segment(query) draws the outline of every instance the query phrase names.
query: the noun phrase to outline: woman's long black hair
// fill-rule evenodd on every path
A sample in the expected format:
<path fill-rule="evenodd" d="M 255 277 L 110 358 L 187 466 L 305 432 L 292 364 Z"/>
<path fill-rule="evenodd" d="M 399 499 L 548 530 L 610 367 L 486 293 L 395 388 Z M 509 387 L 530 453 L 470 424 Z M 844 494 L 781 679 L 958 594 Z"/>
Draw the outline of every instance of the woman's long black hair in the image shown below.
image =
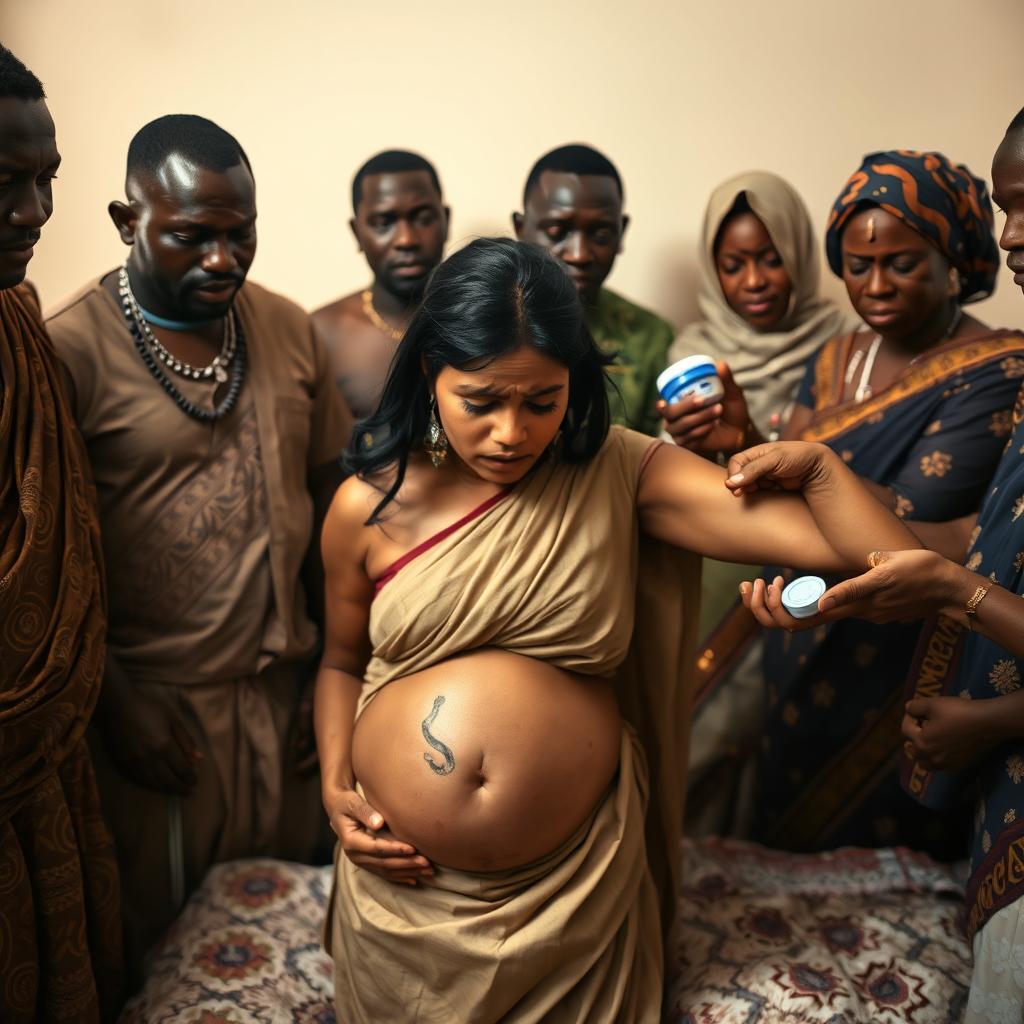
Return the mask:
<path fill-rule="evenodd" d="M 569 394 L 558 457 L 566 461 L 585 461 L 598 452 L 608 433 L 610 420 L 604 369 L 609 360 L 598 347 L 585 323 L 583 309 L 570 279 L 557 260 L 539 246 L 501 238 L 479 238 L 438 265 L 429 281 L 421 304 L 413 316 L 394 356 L 376 413 L 356 425 L 344 462 L 346 470 L 368 480 L 394 466 L 394 476 L 367 522 L 375 523 L 403 484 L 410 453 L 422 450 L 430 411 L 431 386 L 444 366 L 477 368 L 526 343 L 569 369 Z"/>

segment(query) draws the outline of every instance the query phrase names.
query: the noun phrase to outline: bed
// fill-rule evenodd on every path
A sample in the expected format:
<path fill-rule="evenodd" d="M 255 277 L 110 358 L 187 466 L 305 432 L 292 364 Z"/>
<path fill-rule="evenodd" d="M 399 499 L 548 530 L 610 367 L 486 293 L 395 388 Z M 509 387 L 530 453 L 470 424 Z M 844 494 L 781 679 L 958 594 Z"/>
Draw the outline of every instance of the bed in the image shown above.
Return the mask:
<path fill-rule="evenodd" d="M 800 856 L 770 851 L 751 843 L 715 839 L 684 843 L 685 884 L 676 931 L 671 938 L 664 1020 L 670 1024 L 849 1024 L 863 1022 L 936 1024 L 961 1020 L 972 961 L 959 924 L 962 872 L 903 849 L 846 849 L 827 854 Z M 245 860 L 215 867 L 148 962 L 146 985 L 124 1010 L 123 1024 L 337 1024 L 332 1004 L 331 962 L 320 946 L 320 931 L 330 883 L 330 870 L 270 860 Z"/>

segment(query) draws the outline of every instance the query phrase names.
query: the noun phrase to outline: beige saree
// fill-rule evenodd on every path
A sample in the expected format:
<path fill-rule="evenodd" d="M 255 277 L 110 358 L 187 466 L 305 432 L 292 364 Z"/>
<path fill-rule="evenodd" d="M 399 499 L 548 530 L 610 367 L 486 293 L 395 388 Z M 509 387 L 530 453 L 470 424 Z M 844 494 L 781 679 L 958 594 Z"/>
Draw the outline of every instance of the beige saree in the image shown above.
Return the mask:
<path fill-rule="evenodd" d="M 431 884 L 415 890 L 393 885 L 355 866 L 339 852 L 326 941 L 334 959 L 338 1018 L 353 1022 L 549 1021 L 641 1024 L 660 1020 L 663 935 L 675 907 L 689 712 L 688 673 L 692 657 L 700 559 L 638 536 L 636 508 L 637 486 L 650 451 L 662 442 L 614 426 L 601 452 L 585 464 L 547 463 L 480 514 L 416 550 L 378 593 L 369 619 L 373 653 L 358 711 L 391 682 L 474 648 L 497 647 L 581 673 L 614 677 L 625 724 L 617 779 L 586 825 L 560 849 L 518 870 L 480 874 L 437 867 Z"/>

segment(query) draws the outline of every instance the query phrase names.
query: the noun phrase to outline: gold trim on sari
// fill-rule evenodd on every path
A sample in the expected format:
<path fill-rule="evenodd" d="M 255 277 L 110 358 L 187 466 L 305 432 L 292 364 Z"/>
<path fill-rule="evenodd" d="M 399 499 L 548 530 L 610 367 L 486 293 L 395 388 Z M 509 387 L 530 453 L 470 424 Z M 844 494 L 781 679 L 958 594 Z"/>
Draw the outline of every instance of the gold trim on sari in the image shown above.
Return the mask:
<path fill-rule="evenodd" d="M 821 349 L 816 368 L 816 414 L 801 435 L 800 440 L 822 442 L 830 440 L 868 421 L 873 417 L 956 374 L 982 365 L 1000 356 L 1020 352 L 1024 343 L 1020 334 L 1002 331 L 966 341 L 951 341 L 928 353 L 910 366 L 895 383 L 862 402 L 849 401 L 839 404 L 844 385 L 844 376 L 856 333 L 835 338 Z"/>

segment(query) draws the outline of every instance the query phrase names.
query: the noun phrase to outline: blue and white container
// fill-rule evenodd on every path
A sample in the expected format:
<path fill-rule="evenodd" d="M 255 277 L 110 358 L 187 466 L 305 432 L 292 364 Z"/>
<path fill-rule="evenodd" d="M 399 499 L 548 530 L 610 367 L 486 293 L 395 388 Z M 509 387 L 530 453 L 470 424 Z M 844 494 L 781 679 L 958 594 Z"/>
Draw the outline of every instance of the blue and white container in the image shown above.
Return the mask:
<path fill-rule="evenodd" d="M 781 599 L 783 606 L 793 618 L 799 619 L 808 618 L 818 613 L 818 602 L 828 589 L 824 580 L 816 576 L 802 576 L 792 581 L 784 588 Z"/>
<path fill-rule="evenodd" d="M 716 365 L 713 359 L 705 355 L 694 355 L 675 362 L 663 371 L 657 378 L 657 388 L 662 398 L 671 405 L 688 397 L 699 397 L 708 401 L 724 396 L 724 388 L 716 370 Z"/>

